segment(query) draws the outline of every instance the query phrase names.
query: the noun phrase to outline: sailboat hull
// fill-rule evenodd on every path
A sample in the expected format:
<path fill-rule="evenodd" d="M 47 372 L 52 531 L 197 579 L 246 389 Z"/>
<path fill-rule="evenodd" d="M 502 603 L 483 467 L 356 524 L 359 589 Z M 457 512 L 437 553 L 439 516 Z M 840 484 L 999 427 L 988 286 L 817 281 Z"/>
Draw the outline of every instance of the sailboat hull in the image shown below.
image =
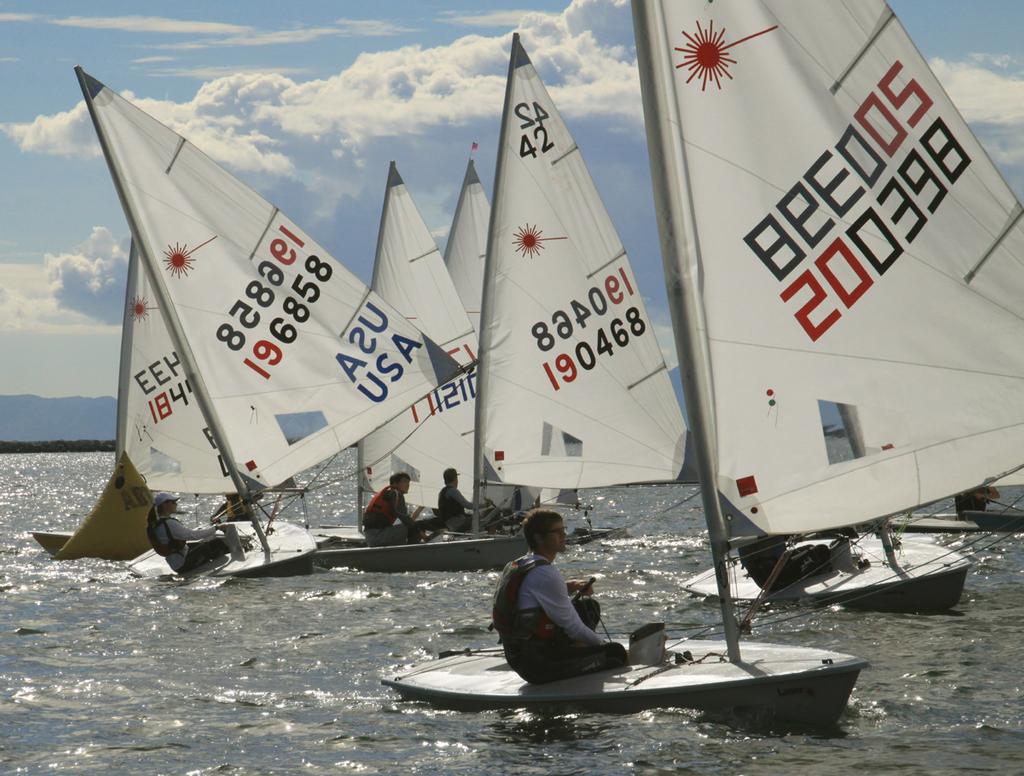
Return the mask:
<path fill-rule="evenodd" d="M 845 707 L 860 671 L 869 664 L 859 658 L 824 650 L 744 642 L 741 663 L 718 662 L 726 653 L 725 642 L 693 641 L 684 645 L 697 661 L 706 655 L 705 661 L 629 666 L 540 685 L 526 684 L 506 663 L 499 649 L 448 657 L 384 680 L 383 684 L 395 690 L 406 700 L 424 701 L 436 706 L 463 711 L 518 708 L 562 710 L 575 709 L 608 713 L 633 713 L 653 708 L 680 707 L 710 712 L 751 713 L 762 719 L 820 725 L 835 724 Z"/>
<path fill-rule="evenodd" d="M 51 556 L 56 555 L 64 545 L 71 537 L 71 533 L 32 531 L 31 535 Z"/>
<path fill-rule="evenodd" d="M 825 574 L 810 576 L 765 597 L 768 602 L 805 602 L 820 605 L 840 604 L 850 608 L 878 611 L 903 612 L 944 611 L 956 605 L 960 599 L 970 563 L 962 556 L 924 537 L 904 538 L 898 554 L 900 569 L 895 571 L 886 562 L 881 542 L 873 537 L 865 537 L 857 542 L 855 553 L 871 562 L 869 567 L 861 568 L 849 557 L 833 558 L 834 568 Z M 741 567 L 730 586 L 737 601 L 752 601 L 760 595 L 761 589 Z M 710 598 L 717 597 L 717 586 L 712 572 L 708 571 L 683 583 L 683 589 L 693 594 Z"/>
<path fill-rule="evenodd" d="M 365 547 L 317 550 L 314 557 L 316 564 L 325 567 L 346 567 L 364 571 L 382 572 L 429 571 L 458 571 L 502 568 L 505 564 L 527 552 L 527 546 L 524 538 L 519 535 L 510 537 L 502 536 L 472 539 L 460 539 L 419 544 L 378 547 Z"/>
<path fill-rule="evenodd" d="M 911 517 L 893 520 L 895 525 L 906 532 L 917 533 L 953 533 L 996 532 L 1019 533 L 1024 532 L 1024 513 L 1014 510 L 1002 512 L 965 511 L 960 519 L 956 514 L 938 514 L 927 517 Z"/>
<path fill-rule="evenodd" d="M 287 523 L 275 523 L 273 532 L 266 537 L 271 550 L 268 555 L 260 549 L 254 530 L 249 523 L 235 523 L 231 526 L 245 539 L 251 548 L 236 557 L 223 556 L 189 573 L 186 577 L 230 577 L 251 578 L 305 575 L 313 572 L 315 543 L 311 535 L 303 528 Z M 151 551 L 130 562 L 129 571 L 141 577 L 161 577 L 175 575 L 164 558 Z"/>

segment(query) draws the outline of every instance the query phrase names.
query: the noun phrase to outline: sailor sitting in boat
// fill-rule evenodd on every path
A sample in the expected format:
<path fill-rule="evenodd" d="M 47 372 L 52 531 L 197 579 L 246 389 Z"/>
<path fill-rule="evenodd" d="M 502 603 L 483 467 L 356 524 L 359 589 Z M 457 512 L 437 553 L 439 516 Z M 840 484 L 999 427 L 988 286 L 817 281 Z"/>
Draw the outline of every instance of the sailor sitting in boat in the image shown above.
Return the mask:
<path fill-rule="evenodd" d="M 438 506 L 436 512 L 437 516 L 443 523 L 447 530 L 457 532 L 464 532 L 469 530 L 471 526 L 473 505 L 461 493 L 458 487 L 458 471 L 453 468 L 448 468 L 443 472 L 444 486 L 438 494 Z"/>
<path fill-rule="evenodd" d="M 556 556 L 566 550 L 566 534 L 562 518 L 556 511 L 534 508 L 523 521 L 523 531 L 531 552 L 505 566 L 496 590 L 492 615 L 494 625 L 500 636 L 507 662 L 528 683 L 543 683 L 624 665 L 629 661 L 623 645 L 603 641 L 593 630 L 600 618 L 600 608 L 594 599 L 579 597 L 590 592 L 592 580 L 571 580 L 567 583 L 553 564 Z M 577 600 L 569 599 L 574 592 Z"/>
<path fill-rule="evenodd" d="M 965 511 L 986 511 L 989 501 L 998 499 L 1000 495 L 999 491 L 993 486 L 987 486 L 983 485 L 971 491 L 966 491 L 955 496 L 955 507 L 958 517 L 962 519 Z"/>
<path fill-rule="evenodd" d="M 175 573 L 183 575 L 220 556 L 230 554 L 230 549 L 226 541 L 215 535 L 225 530 L 223 525 L 204 529 L 189 529 L 172 516 L 177 510 L 178 497 L 166 492 L 160 492 L 154 497 L 153 506 L 148 515 L 147 535 L 154 550 L 166 559 L 170 567 Z"/>
<path fill-rule="evenodd" d="M 806 545 L 792 549 L 788 549 L 789 535 L 768 535 L 739 547 L 738 552 L 740 562 L 757 585 L 767 592 L 776 591 L 789 586 L 804 578 L 832 572 L 833 568 L 831 561 L 831 547 L 827 544 Z"/>
<path fill-rule="evenodd" d="M 371 547 L 401 545 L 422 540 L 421 528 L 414 523 L 423 507 L 418 507 L 410 516 L 404 497 L 410 488 L 411 476 L 404 472 L 398 472 L 391 475 L 388 485 L 373 496 L 364 513 L 363 524 L 367 545 Z"/>

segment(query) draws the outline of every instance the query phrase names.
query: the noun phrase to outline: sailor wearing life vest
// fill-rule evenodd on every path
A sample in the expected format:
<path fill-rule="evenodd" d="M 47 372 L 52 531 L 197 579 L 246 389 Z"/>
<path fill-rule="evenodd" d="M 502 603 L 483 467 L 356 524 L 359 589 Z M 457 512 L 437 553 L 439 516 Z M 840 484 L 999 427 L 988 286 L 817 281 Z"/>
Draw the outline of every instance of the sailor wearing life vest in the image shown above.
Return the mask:
<path fill-rule="evenodd" d="M 534 509 L 523 520 L 523 532 L 532 552 L 506 565 L 497 586 L 492 613 L 493 624 L 500 636 L 507 662 L 528 683 L 543 683 L 624 665 L 629 661 L 623 645 L 603 641 L 593 630 L 600 618 L 600 608 L 593 599 L 571 600 L 570 593 L 588 594 L 593 581 L 571 580 L 567 583 L 553 564 L 557 555 L 566 549 L 566 534 L 561 516 L 552 510 Z"/>
<path fill-rule="evenodd" d="M 363 514 L 363 524 L 367 545 L 372 547 L 398 545 L 420 541 L 419 527 L 414 523 L 423 506 L 417 508 L 410 516 L 404 497 L 410 488 L 411 476 L 404 472 L 398 472 L 391 475 L 389 485 L 374 495 Z"/>
<path fill-rule="evenodd" d="M 204 529 L 189 529 L 171 515 L 176 512 L 178 497 L 166 492 L 160 492 L 155 495 L 152 508 L 149 513 L 147 527 L 147 535 L 154 550 L 166 559 L 171 569 L 178 574 L 186 574 L 213 559 L 231 553 L 228 544 L 221 538 L 214 538 L 219 531 L 223 531 L 223 525 Z"/>
<path fill-rule="evenodd" d="M 471 528 L 473 505 L 461 493 L 458 487 L 458 478 L 459 472 L 454 468 L 449 468 L 443 471 L 444 486 L 438 494 L 438 506 L 436 512 L 437 516 L 448 530 L 456 532 L 465 532 Z"/>

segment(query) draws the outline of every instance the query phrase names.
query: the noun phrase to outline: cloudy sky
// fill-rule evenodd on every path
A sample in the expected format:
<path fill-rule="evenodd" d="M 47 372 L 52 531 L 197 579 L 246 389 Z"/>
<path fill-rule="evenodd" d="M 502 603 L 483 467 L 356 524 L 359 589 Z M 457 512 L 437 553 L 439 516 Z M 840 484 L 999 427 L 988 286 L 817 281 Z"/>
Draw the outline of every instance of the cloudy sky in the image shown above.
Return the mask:
<path fill-rule="evenodd" d="M 0 394 L 32 393 L 45 396 L 114 395 L 129 233 L 71 69 L 77 64 L 184 135 L 291 216 L 368 283 L 388 162 L 393 158 L 443 248 L 471 143 L 478 141 L 477 164 L 485 185 L 490 186 L 511 32 L 518 31 L 581 148 L 630 254 L 652 316 L 664 329 L 668 323 L 652 204 L 628 0 L 475 0 L 379 0 L 375 3 L 305 0 L 300 3 L 136 2 L 99 0 L 90 3 L 0 0 L 0 360 Z M 892 6 L 1018 194 L 1024 191 L 1024 25 L 1024 4 L 1013 0 L 890 0 Z"/>

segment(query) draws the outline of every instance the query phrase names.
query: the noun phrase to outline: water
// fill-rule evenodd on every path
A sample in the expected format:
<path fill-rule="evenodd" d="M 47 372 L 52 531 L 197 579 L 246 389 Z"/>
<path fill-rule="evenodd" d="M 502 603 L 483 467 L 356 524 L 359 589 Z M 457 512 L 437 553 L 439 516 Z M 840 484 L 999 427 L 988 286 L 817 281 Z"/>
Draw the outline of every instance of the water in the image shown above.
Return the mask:
<path fill-rule="evenodd" d="M 921 616 L 818 610 L 785 622 L 754 627 L 758 640 L 835 648 L 870 660 L 836 729 L 772 730 L 678 709 L 623 716 L 594 714 L 454 713 L 402 702 L 379 685 L 380 677 L 452 647 L 493 644 L 486 628 L 495 573 L 375 575 L 336 569 L 291 579 L 174 582 L 135 580 L 121 563 L 97 561 L 54 562 L 25 534 L 32 528 L 73 529 L 90 508 L 113 467 L 109 454 L 0 455 L 0 773 L 278 773 L 541 774 L 778 773 L 862 770 L 879 773 L 1015 772 L 1024 758 L 1020 667 L 1024 660 L 1024 552 L 1017 538 L 980 552 L 963 599 L 951 615 Z M 595 492 L 595 524 L 629 526 L 630 538 L 575 549 L 559 562 L 567 576 L 599 575 L 597 590 L 613 635 L 648 621 L 667 621 L 673 633 L 717 624 L 718 607 L 679 595 L 678 582 L 708 565 L 698 498 L 669 510 L 690 488 L 635 488 Z M 338 482 L 309 496 L 310 520 L 351 517 L 355 493 L 347 482 Z M 353 468 L 348 458 L 332 468 L 331 479 Z"/>

